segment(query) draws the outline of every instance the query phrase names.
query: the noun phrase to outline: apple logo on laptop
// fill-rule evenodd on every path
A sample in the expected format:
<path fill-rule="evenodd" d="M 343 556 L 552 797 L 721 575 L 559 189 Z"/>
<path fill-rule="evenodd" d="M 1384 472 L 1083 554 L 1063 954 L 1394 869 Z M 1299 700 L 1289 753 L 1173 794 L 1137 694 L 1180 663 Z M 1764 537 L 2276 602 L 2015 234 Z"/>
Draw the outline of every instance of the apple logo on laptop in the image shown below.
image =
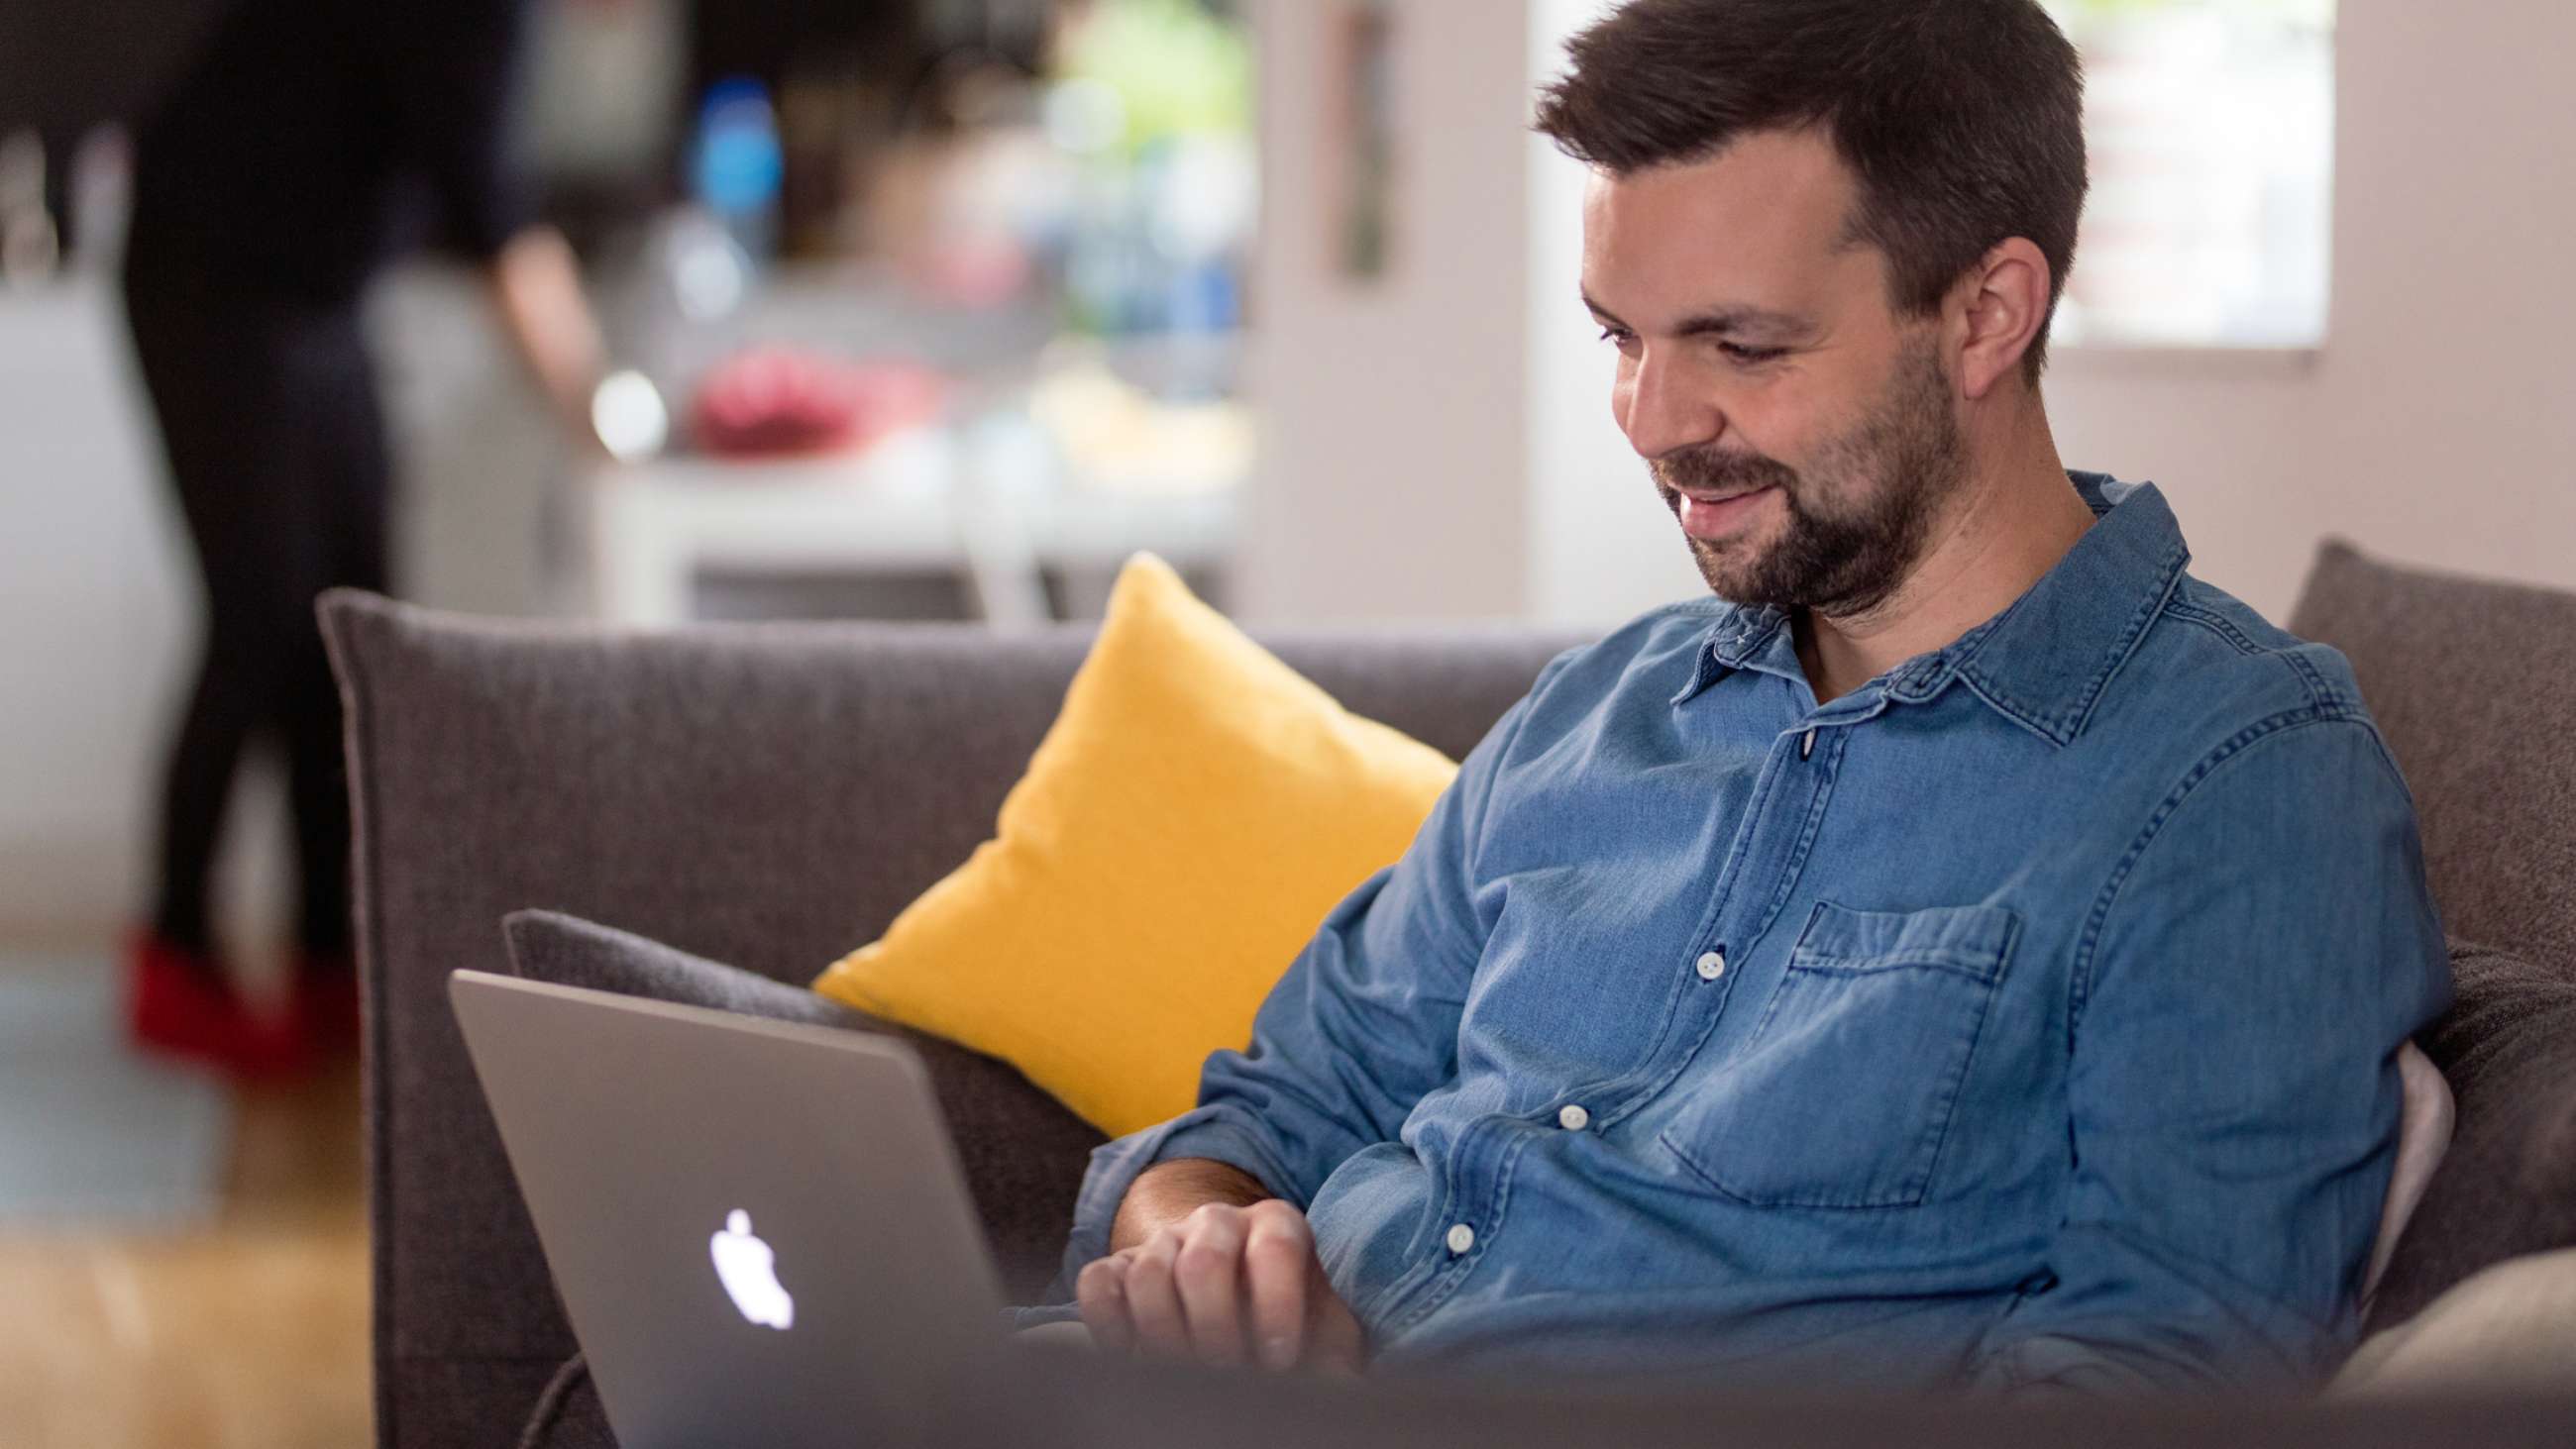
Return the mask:
<path fill-rule="evenodd" d="M 794 1315 L 793 1299 L 776 1278 L 774 1250 L 751 1231 L 751 1221 L 745 1210 L 730 1211 L 724 1229 L 711 1236 L 710 1251 L 718 1278 L 737 1308 L 749 1322 L 779 1330 L 791 1328 Z"/>

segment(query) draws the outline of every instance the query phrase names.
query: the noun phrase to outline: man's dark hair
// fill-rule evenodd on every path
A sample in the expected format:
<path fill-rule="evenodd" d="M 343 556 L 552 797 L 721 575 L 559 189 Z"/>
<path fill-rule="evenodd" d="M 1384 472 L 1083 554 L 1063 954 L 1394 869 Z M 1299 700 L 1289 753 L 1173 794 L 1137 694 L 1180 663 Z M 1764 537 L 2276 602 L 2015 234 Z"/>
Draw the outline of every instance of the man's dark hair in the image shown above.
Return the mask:
<path fill-rule="evenodd" d="M 1889 260 L 1893 306 L 1902 314 L 1928 314 L 1994 246 L 2017 235 L 2035 243 L 2052 267 L 2051 319 L 2071 268 L 2088 183 L 2082 126 L 2083 76 L 2078 54 L 2036 0 L 1633 0 L 1569 42 L 1570 70 L 1542 93 L 1535 126 L 1574 157 L 1617 176 L 1709 158 L 1748 133 L 1823 127 L 1858 180 L 1860 198 L 1847 235 L 1881 250 Z M 2045 365 L 2047 318 L 2024 360 L 2034 386 Z"/>

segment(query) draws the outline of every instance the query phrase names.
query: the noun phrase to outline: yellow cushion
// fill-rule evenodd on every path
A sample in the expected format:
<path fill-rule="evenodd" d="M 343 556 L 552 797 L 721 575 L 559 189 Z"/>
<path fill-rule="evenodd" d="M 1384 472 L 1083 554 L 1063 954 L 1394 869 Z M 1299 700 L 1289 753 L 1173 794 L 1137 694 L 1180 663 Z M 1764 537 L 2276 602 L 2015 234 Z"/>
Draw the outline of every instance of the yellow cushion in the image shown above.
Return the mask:
<path fill-rule="evenodd" d="M 836 1000 L 1005 1059 L 1103 1131 L 1122 1135 L 1191 1108 L 1203 1059 L 1214 1049 L 1247 1047 L 1253 1013 L 1335 904 L 1376 870 L 1398 860 L 1457 767 L 1439 752 L 1387 726 L 1354 716 L 1195 597 L 1166 562 L 1140 553 L 1122 569 L 1093 649 L 1071 683 L 1062 711 L 1001 807 L 996 836 L 900 914 L 882 938 L 827 968 L 813 986 Z"/>

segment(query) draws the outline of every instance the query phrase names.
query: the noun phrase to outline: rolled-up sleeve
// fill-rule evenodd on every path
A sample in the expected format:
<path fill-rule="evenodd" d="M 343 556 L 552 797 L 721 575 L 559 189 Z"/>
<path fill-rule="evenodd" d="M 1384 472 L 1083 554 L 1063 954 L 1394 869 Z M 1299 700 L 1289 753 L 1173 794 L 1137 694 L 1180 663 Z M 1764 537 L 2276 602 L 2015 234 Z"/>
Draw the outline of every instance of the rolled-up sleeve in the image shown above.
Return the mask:
<path fill-rule="evenodd" d="M 1058 1289 L 1066 1289 L 1082 1266 L 1107 1252 L 1112 1221 L 1135 1176 L 1159 1161 L 1201 1157 L 1230 1164 L 1303 1209 L 1335 1168 L 1362 1148 L 1394 1139 L 1416 1103 L 1455 1071 L 1458 1026 L 1469 984 L 1491 928 L 1476 902 L 1474 856 L 1500 768 L 1525 716 L 1567 656 L 1560 656 L 1472 750 L 1398 862 L 1373 874 L 1337 904 L 1256 1013 L 1249 1049 L 1212 1052 L 1203 1069 L 1197 1107 L 1179 1117 L 1103 1145 L 1094 1152 L 1081 1189 Z"/>
<path fill-rule="evenodd" d="M 2448 960 L 2406 788 L 2369 724 L 2318 714 L 2251 727 L 2182 781 L 2140 833 L 2097 902 L 2073 978 L 2067 1103 L 2074 1171 L 2066 1211 L 2046 1264 L 1996 1325 L 1971 1368 L 1980 1386 L 2021 1394 L 2291 1388 L 2316 1381 L 2351 1347 L 2359 1283 L 2392 1169 L 2400 1100 L 2397 1048 L 2449 1001 Z"/>

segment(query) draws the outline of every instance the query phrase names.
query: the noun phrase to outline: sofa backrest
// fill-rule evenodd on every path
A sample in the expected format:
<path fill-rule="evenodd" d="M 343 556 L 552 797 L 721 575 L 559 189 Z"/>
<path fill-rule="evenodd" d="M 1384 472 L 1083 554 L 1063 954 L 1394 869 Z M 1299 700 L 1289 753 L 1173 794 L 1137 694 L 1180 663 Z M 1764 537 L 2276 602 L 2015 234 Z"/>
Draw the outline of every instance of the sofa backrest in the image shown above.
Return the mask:
<path fill-rule="evenodd" d="M 347 706 L 362 981 L 367 999 L 367 1096 L 379 1443 L 409 1446 L 491 1441 L 495 1424 L 516 1423 L 572 1343 L 445 998 L 445 976 L 456 967 L 508 971 L 501 918 L 528 906 L 560 910 L 799 984 L 868 939 L 990 834 L 1000 803 L 1054 717 L 1091 637 L 1086 627 L 1004 636 L 970 626 L 833 624 L 711 626 L 655 635 L 467 619 L 344 592 L 326 596 L 321 613 Z M 1469 749 L 1571 639 L 1521 630 L 1424 629 L 1264 638 L 1285 660 L 1348 705 L 1457 756 Z"/>
<path fill-rule="evenodd" d="M 2364 697 L 2414 794 L 2434 894 L 2449 934 L 2562 965 L 2576 965 L 2576 594 L 2465 578 L 2382 563 L 2337 540 L 2324 546 L 2288 626 L 2294 634 L 2333 646 L 2351 660 Z"/>

